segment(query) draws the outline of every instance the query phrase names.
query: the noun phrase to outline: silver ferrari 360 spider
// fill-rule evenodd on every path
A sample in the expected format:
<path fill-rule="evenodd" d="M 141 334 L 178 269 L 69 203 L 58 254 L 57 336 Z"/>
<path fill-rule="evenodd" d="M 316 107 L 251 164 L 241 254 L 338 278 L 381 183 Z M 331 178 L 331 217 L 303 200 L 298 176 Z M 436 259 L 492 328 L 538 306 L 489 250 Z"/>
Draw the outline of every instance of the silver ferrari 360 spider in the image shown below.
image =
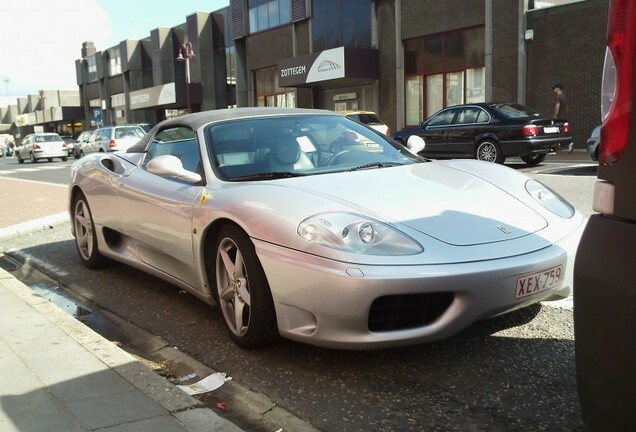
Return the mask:
<path fill-rule="evenodd" d="M 73 163 L 69 199 L 72 228 L 80 258 L 88 268 L 97 268 L 112 259 L 137 268 L 168 281 L 220 309 L 232 339 L 243 348 L 265 347 L 282 337 L 330 348 L 365 349 L 422 343 L 447 338 L 479 320 L 545 300 L 562 298 L 570 295 L 574 255 L 586 218 L 548 187 L 510 168 L 473 160 L 430 161 L 415 155 L 425 143 L 415 136 L 408 147 L 334 112 L 302 109 L 244 108 L 196 113 L 161 122 L 125 153 L 92 154 Z"/>

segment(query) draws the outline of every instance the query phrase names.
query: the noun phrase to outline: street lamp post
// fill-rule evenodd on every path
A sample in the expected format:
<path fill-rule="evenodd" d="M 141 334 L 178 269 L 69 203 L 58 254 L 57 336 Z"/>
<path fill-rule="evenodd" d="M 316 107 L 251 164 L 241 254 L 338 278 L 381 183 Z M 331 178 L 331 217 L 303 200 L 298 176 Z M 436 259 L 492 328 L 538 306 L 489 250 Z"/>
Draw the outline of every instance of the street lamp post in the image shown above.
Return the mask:
<path fill-rule="evenodd" d="M 186 43 L 181 45 L 176 61 L 185 61 L 186 89 L 187 111 L 190 112 L 190 93 L 189 89 L 190 81 L 190 75 L 189 62 L 190 58 L 194 58 L 195 54 L 191 42 Z"/>

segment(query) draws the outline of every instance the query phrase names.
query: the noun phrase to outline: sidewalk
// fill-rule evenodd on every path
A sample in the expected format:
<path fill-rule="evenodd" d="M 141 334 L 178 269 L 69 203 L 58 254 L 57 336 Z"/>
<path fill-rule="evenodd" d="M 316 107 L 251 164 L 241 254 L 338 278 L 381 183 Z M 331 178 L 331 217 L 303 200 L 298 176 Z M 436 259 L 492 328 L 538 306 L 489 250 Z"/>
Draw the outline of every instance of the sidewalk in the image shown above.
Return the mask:
<path fill-rule="evenodd" d="M 23 432 L 30 431 L 63 432 L 100 430 L 105 432 L 126 431 L 149 432 L 198 431 L 240 432 L 239 428 L 219 416 L 196 399 L 186 394 L 111 342 L 105 339 L 30 289 L 4 270 L 0 269 L 0 380 L 0 429 L 4 432 Z"/>
<path fill-rule="evenodd" d="M 68 221 L 68 186 L 34 181 L 0 177 L 0 239 L 16 236 L 45 226 Z"/>
<path fill-rule="evenodd" d="M 4 432 L 78 432 L 99 430 L 105 432 L 170 432 L 177 431 L 200 432 L 238 432 L 242 430 L 175 386 L 133 357 L 30 289 L 0 267 L 0 430 Z M 0 240 L 67 221 L 67 187 L 44 183 L 0 177 Z"/>

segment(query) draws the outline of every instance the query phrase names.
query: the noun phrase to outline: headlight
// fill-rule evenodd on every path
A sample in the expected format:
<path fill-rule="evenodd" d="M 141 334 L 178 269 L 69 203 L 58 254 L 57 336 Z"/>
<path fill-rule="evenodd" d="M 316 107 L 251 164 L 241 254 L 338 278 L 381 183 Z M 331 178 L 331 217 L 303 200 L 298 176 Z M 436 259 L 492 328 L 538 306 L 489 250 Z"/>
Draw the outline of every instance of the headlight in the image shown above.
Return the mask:
<path fill-rule="evenodd" d="M 359 215 L 347 213 L 323 213 L 307 218 L 298 227 L 298 234 L 308 241 L 337 250 L 370 255 L 408 255 L 420 253 L 424 250 L 418 243 L 403 233 L 381 222 Z"/>
<path fill-rule="evenodd" d="M 530 195 L 544 207 L 562 218 L 570 218 L 574 215 L 575 211 L 574 207 L 558 194 L 546 186 L 535 180 L 528 180 L 526 183 L 526 189 Z"/>

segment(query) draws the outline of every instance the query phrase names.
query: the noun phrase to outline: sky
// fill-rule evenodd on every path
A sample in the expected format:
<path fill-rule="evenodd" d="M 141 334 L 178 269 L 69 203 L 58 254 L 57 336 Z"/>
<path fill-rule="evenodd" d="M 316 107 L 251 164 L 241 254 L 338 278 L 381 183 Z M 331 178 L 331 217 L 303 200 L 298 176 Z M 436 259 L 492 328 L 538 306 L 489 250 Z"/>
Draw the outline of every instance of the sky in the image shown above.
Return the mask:
<path fill-rule="evenodd" d="M 0 107 L 15 104 L 17 98 L 33 94 L 38 94 L 39 90 L 77 90 L 75 61 L 81 57 L 82 42 L 93 41 L 98 52 L 109 48 L 126 39 L 141 39 L 149 36 L 151 31 L 158 27 L 173 27 L 185 22 L 187 16 L 195 12 L 211 12 L 229 6 L 229 0 L 19 0 L 0 0 L 0 27 L 2 31 L 0 45 Z"/>

